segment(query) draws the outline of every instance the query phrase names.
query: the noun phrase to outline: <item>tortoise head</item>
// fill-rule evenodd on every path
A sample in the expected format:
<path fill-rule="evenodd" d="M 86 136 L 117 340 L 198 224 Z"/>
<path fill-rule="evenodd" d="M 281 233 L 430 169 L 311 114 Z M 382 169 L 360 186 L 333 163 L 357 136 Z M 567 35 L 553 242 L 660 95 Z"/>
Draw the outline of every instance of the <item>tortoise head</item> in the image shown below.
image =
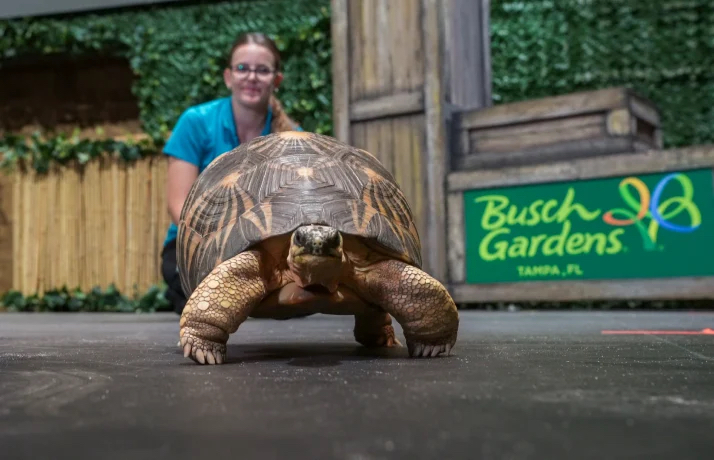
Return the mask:
<path fill-rule="evenodd" d="M 291 269 L 296 276 L 298 285 L 303 288 L 312 289 L 326 288 L 329 292 L 333 292 L 337 289 L 337 285 L 343 262 L 343 241 L 340 232 L 333 227 L 321 225 L 305 225 L 298 228 L 292 233 L 288 258 L 288 263 Z"/>

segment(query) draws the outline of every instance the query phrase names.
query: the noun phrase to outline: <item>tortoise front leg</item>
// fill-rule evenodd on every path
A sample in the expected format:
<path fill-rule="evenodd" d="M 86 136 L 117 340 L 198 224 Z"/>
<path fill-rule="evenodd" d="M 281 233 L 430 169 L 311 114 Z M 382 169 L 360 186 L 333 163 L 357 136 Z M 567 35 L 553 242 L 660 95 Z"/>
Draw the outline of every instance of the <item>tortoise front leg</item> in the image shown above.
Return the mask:
<path fill-rule="evenodd" d="M 434 357 L 442 353 L 449 354 L 456 341 L 459 321 L 458 311 L 453 300 L 443 285 L 425 272 L 415 267 L 396 260 L 377 262 L 358 283 L 361 290 L 366 293 L 372 302 L 381 307 L 395 318 L 403 328 L 410 357 Z"/>
<path fill-rule="evenodd" d="M 369 348 L 374 347 L 396 347 L 401 345 L 395 334 L 392 324 L 391 316 L 383 310 L 375 308 L 355 315 L 355 322 L 353 332 L 356 341 L 362 345 Z"/>
<path fill-rule="evenodd" d="M 222 364 L 225 358 L 227 342 L 230 334 L 236 331 L 242 322 L 248 317 L 252 310 L 267 293 L 266 285 L 261 274 L 260 253 L 252 250 L 240 254 L 218 265 L 209 275 L 205 277 L 190 296 L 182 313 L 180 323 L 180 341 L 185 357 L 189 357 L 199 364 Z"/>

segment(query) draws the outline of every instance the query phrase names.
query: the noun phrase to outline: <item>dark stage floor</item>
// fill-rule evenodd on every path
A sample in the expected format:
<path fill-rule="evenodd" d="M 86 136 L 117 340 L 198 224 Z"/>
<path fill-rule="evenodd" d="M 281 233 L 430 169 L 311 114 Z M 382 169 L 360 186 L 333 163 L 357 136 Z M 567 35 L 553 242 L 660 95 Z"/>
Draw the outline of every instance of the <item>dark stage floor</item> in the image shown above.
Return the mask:
<path fill-rule="evenodd" d="M 714 313 L 461 312 L 460 337 L 451 357 L 426 360 L 407 359 L 405 349 L 369 354 L 352 340 L 352 318 L 320 316 L 292 321 L 250 320 L 230 340 L 228 364 L 203 368 L 182 357 L 177 344 L 178 317 L 171 314 L 140 315 L 90 314 L 0 314 L 0 457 L 4 459 L 279 459 L 648 459 L 714 459 L 714 334 L 671 335 L 603 334 L 602 330 L 657 330 L 700 331 L 714 327 Z"/>

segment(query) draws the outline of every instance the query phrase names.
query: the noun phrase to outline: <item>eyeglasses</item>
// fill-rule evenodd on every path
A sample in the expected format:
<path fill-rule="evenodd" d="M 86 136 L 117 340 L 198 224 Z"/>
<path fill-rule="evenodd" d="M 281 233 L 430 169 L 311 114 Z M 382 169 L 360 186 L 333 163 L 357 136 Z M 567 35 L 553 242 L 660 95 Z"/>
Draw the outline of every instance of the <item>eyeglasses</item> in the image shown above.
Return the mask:
<path fill-rule="evenodd" d="M 252 68 L 246 64 L 240 63 L 233 67 L 233 71 L 242 79 L 247 78 L 251 72 L 255 72 L 257 77 L 262 80 L 266 80 L 270 78 L 275 72 L 274 70 L 266 66 L 257 66 L 256 68 Z"/>

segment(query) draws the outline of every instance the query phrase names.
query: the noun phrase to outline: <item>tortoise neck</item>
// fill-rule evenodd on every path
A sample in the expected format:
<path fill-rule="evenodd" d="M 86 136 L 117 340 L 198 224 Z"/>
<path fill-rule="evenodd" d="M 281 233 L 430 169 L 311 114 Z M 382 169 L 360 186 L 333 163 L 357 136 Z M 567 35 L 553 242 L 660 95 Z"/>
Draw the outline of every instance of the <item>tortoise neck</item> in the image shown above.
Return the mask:
<path fill-rule="evenodd" d="M 287 263 L 291 273 L 297 285 L 303 288 L 323 288 L 332 293 L 336 290 L 343 272 L 345 261 L 344 256 L 341 258 L 326 256 L 306 255 L 301 255 L 293 257 L 292 252 L 288 257 Z"/>

